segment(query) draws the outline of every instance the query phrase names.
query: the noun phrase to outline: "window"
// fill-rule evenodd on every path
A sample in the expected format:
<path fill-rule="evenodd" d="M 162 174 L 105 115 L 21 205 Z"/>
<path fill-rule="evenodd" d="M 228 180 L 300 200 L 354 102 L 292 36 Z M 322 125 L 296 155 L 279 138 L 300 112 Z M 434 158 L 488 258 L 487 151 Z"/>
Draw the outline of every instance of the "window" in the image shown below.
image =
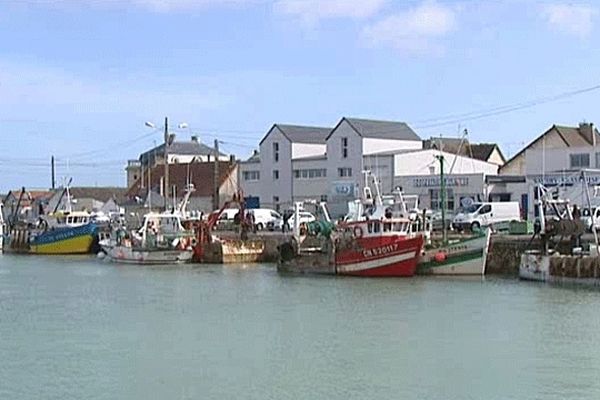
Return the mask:
<path fill-rule="evenodd" d="M 338 176 L 341 177 L 352 177 L 352 168 L 345 167 L 343 168 L 338 168 Z"/>
<path fill-rule="evenodd" d="M 571 154 L 570 157 L 570 164 L 571 168 L 589 168 L 590 166 L 590 155 L 587 153 L 581 153 L 579 154 Z"/>
<path fill-rule="evenodd" d="M 243 174 L 243 180 L 246 181 L 255 181 L 260 179 L 260 171 L 243 171 L 242 176 Z"/>
<path fill-rule="evenodd" d="M 328 199 L 327 195 L 321 195 L 320 200 L 322 202 L 327 202 L 328 200 Z"/>
<path fill-rule="evenodd" d="M 279 160 L 279 144 L 278 142 L 274 142 L 273 145 L 273 158 L 274 162 L 278 162 Z"/>
<path fill-rule="evenodd" d="M 487 204 L 489 205 L 485 205 L 479 210 L 479 214 L 487 214 L 491 212 L 492 210 L 491 205 Z"/>
<path fill-rule="evenodd" d="M 430 199 L 431 203 L 430 205 L 432 210 L 437 210 L 441 209 L 441 189 L 430 189 Z M 446 210 L 454 210 L 455 208 L 454 194 L 453 189 L 446 189 L 447 196 L 446 197 Z"/>
<path fill-rule="evenodd" d="M 342 137 L 341 140 L 341 152 L 342 158 L 347 158 L 348 156 L 348 138 L 346 137 Z"/>
<path fill-rule="evenodd" d="M 326 169 L 300 169 L 298 170 L 294 170 L 293 172 L 295 180 L 296 179 L 315 179 L 322 178 L 326 177 Z"/>
<path fill-rule="evenodd" d="M 279 170 L 273 170 L 273 178 L 274 180 L 278 180 L 279 178 Z"/>
<path fill-rule="evenodd" d="M 600 169 L 600 153 L 598 152 L 596 153 L 595 154 L 595 168 Z"/>
<path fill-rule="evenodd" d="M 273 196 L 273 204 L 276 211 L 280 211 L 279 198 L 278 196 Z"/>

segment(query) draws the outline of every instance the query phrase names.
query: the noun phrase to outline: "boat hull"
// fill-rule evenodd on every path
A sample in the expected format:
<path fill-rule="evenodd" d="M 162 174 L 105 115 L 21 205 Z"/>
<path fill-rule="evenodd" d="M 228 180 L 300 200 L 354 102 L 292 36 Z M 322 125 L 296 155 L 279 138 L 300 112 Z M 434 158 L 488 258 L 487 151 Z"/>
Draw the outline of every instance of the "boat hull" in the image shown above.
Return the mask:
<path fill-rule="evenodd" d="M 419 274 L 430 275 L 484 275 L 491 234 L 489 229 L 486 234 L 480 235 L 476 237 L 464 239 L 439 248 L 426 249 L 420 258 L 417 269 Z"/>
<path fill-rule="evenodd" d="M 55 254 L 59 255 L 78 254 L 84 254 L 89 253 L 97 231 L 97 226 L 92 223 L 77 227 L 63 228 L 54 230 L 50 230 L 39 234 L 31 238 L 29 244 L 29 253 L 36 254 Z"/>
<path fill-rule="evenodd" d="M 195 246 L 194 251 L 194 261 L 197 262 L 214 264 L 221 263 L 249 263 L 266 261 L 266 257 L 265 242 L 261 240 L 250 240 L 227 239 L 223 240 L 216 240 L 209 243 L 200 243 Z"/>
<path fill-rule="evenodd" d="M 423 245 L 423 237 L 419 235 L 414 237 L 394 236 L 386 236 L 356 239 L 356 246 L 336 250 L 335 259 L 336 274 L 343 275 L 374 277 L 409 277 L 415 274 L 418 258 Z"/>
<path fill-rule="evenodd" d="M 190 262 L 193 255 L 193 250 L 189 250 L 173 249 L 169 250 L 165 249 L 140 249 L 124 246 L 109 246 L 103 245 L 103 250 L 111 261 L 120 263 L 152 265 L 179 264 Z"/>
<path fill-rule="evenodd" d="M 586 286 L 600 286 L 600 258 L 595 256 L 579 255 L 560 255 L 556 254 L 550 255 L 542 254 L 536 251 L 526 251 L 521 257 L 519 269 L 519 277 L 524 280 L 543 282 L 554 284 L 583 285 Z"/>

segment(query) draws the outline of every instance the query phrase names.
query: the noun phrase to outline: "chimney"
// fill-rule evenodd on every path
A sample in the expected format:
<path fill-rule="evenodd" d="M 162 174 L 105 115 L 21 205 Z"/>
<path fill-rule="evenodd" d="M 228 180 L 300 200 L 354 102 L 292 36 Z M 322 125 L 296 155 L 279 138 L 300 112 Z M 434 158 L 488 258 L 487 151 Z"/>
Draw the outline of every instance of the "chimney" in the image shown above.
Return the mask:
<path fill-rule="evenodd" d="M 236 155 L 232 154 L 230 156 L 230 163 L 233 164 L 235 163 L 235 156 Z"/>
<path fill-rule="evenodd" d="M 583 122 L 579 124 L 579 131 L 582 137 L 583 136 L 592 146 L 596 146 L 596 139 L 595 130 L 593 124 L 594 123 Z"/>
<path fill-rule="evenodd" d="M 195 143 L 198 143 L 199 142 L 198 137 L 199 136 L 193 135 L 191 137 L 191 141 Z"/>
<path fill-rule="evenodd" d="M 253 149 L 253 156 L 258 156 L 259 152 L 259 151 L 255 149 L 254 151 Z"/>

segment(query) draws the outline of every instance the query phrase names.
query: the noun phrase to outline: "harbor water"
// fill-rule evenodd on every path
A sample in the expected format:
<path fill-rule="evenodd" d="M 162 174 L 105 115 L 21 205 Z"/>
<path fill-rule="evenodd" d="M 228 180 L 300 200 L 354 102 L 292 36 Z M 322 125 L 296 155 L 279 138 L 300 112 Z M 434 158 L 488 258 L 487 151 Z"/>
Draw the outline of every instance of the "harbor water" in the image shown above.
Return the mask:
<path fill-rule="evenodd" d="M 0 266 L 0 399 L 403 399 L 600 399 L 600 293 L 596 290 L 556 287 L 501 278 L 465 279 L 420 277 L 407 279 L 372 279 L 278 275 L 273 265 L 149 267 L 115 265 L 86 257 L 61 258 L 1 255 Z"/>

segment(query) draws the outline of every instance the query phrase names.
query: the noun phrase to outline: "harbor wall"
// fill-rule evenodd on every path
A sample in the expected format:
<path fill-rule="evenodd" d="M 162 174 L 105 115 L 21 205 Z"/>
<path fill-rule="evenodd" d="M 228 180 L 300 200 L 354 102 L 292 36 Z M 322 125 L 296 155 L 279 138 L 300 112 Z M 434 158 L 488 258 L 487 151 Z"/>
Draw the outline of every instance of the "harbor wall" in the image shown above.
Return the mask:
<path fill-rule="evenodd" d="M 519 272 L 519 267 L 521 254 L 526 250 L 537 249 L 541 249 L 541 244 L 539 239 L 531 240 L 531 235 L 493 235 L 491 238 L 486 267 L 486 275 L 509 275 L 518 276 Z M 568 239 L 564 239 L 556 248 L 561 254 L 569 254 L 570 250 L 570 244 Z"/>

